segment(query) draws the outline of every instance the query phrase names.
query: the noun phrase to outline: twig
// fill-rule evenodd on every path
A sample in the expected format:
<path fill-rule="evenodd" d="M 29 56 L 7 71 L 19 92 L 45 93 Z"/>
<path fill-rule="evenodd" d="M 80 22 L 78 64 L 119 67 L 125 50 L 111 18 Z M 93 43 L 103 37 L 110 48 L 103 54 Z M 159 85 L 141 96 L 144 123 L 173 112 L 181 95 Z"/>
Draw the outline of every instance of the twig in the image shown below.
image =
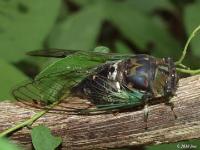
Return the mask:
<path fill-rule="evenodd" d="M 24 127 L 32 125 L 35 121 L 48 112 L 49 110 L 50 109 L 56 105 L 60 102 L 56 102 L 54 103 L 48 107 L 49 109 L 46 109 L 38 112 L 34 115 L 28 119 L 22 122 L 18 123 L 17 124 L 17 125 L 12 126 L 14 127 L 9 128 L 2 132 L 0 132 L 0 138 L 12 133 L 15 131 L 20 129 Z"/>
<path fill-rule="evenodd" d="M 189 37 L 185 45 L 184 49 L 180 58 L 176 63 L 176 65 L 181 65 L 179 66 L 183 65 L 182 62 L 184 59 L 187 52 L 188 47 L 191 41 L 195 36 L 200 29 L 200 24 L 199 26 L 195 28 Z"/>
<path fill-rule="evenodd" d="M 193 75 L 200 74 L 200 69 L 195 70 L 185 69 L 180 68 L 176 68 L 177 71 L 183 73 L 187 73 Z"/>

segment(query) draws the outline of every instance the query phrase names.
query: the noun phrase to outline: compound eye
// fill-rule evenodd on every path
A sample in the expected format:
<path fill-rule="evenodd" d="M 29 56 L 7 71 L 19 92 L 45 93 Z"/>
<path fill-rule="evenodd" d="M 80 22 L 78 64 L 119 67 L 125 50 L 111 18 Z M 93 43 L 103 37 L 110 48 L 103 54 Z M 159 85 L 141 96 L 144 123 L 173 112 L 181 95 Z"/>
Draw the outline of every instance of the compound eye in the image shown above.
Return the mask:
<path fill-rule="evenodd" d="M 127 79 L 130 84 L 131 82 L 131 85 L 135 88 L 145 90 L 148 88 L 148 82 L 145 76 L 136 75 L 134 76 L 129 76 Z"/>

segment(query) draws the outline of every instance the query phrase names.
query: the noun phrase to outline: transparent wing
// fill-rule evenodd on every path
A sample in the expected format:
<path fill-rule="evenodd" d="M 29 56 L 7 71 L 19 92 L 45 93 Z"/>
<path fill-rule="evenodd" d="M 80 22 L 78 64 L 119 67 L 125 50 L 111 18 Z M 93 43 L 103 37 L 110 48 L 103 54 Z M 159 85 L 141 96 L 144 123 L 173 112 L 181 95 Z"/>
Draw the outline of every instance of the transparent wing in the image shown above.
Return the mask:
<path fill-rule="evenodd" d="M 46 50 L 37 50 L 28 52 L 27 55 L 34 56 L 48 57 L 63 58 L 69 55 L 74 54 L 80 51 L 81 50 L 70 50 L 54 49 L 48 49 Z"/>
<path fill-rule="evenodd" d="M 87 74 L 86 72 L 80 72 L 72 71 L 65 74 L 60 74 L 56 73 L 56 75 L 48 76 L 41 77 L 36 79 L 25 82 L 13 89 L 12 93 L 16 100 L 25 101 L 31 101 L 29 102 L 35 101 L 39 101 L 46 104 L 51 103 L 55 101 L 59 100 L 65 96 L 69 96 L 71 89 L 72 88 L 78 84 Z"/>
<path fill-rule="evenodd" d="M 15 89 L 14 96 L 19 99 L 20 98 L 26 100 L 32 98 L 32 100 L 34 100 L 41 101 L 47 103 L 51 103 L 55 101 L 60 99 L 63 95 L 67 95 L 71 89 L 73 87 L 90 74 L 97 68 L 104 64 L 104 60 L 102 60 L 98 58 L 91 58 L 91 57 L 87 55 L 75 54 L 74 54 L 69 57 L 64 58 L 50 65 L 45 69 L 38 75 L 36 77 L 34 80 L 24 84 Z M 16 96 L 17 91 L 21 91 L 20 93 Z"/>
<path fill-rule="evenodd" d="M 92 59 L 88 56 L 86 55 L 74 54 L 69 57 L 64 58 L 50 65 L 39 74 L 38 74 L 34 80 L 26 82 L 13 90 L 13 94 L 16 99 L 27 100 L 31 101 L 34 100 L 41 101 L 48 104 L 58 100 L 65 95 L 69 94 L 70 89 L 78 83 L 94 70 L 97 67 L 104 63 L 104 61 L 100 61 L 97 57 Z"/>
<path fill-rule="evenodd" d="M 96 57 L 103 58 L 107 60 L 117 60 L 127 58 L 135 55 L 125 54 L 109 53 L 104 53 L 92 51 L 76 50 L 72 50 L 56 49 L 48 49 L 46 50 L 39 50 L 28 52 L 27 54 L 31 56 L 49 57 L 62 58 L 63 58 L 70 55 L 77 54 L 86 55 L 92 57 L 90 58 Z"/>
<path fill-rule="evenodd" d="M 82 54 L 78 53 L 79 54 L 74 54 L 60 60 L 49 66 L 38 75 L 37 75 L 35 79 L 31 81 L 28 81 L 15 88 L 12 93 L 15 98 L 19 101 L 25 101 L 29 103 L 34 102 L 38 102 L 44 104 L 48 104 L 53 102 L 59 100 L 63 99 L 70 95 L 71 89 L 75 86 L 97 68 L 103 64 L 106 60 L 104 59 L 92 57 L 86 54 Z"/>
<path fill-rule="evenodd" d="M 121 91 L 116 91 L 112 84 L 104 77 L 99 75 L 97 75 L 95 79 L 91 83 L 91 78 L 88 78 L 84 79 L 90 81 L 88 82 L 84 82 L 88 88 L 89 85 L 91 89 L 92 87 L 92 91 L 90 92 L 91 100 L 93 103 L 95 100 L 100 101 L 96 103 L 101 103 L 101 101 L 105 104 L 96 104 L 95 107 L 90 107 L 82 109 L 78 109 L 79 114 L 90 114 L 109 113 L 115 111 L 120 111 L 140 106 L 140 105 L 144 104 L 144 98 L 143 100 L 144 93 L 137 91 L 132 91 L 125 86 L 127 85 L 122 84 L 121 87 Z M 66 111 L 65 107 L 62 111 Z M 88 105 L 91 106 L 93 105 Z"/>
<path fill-rule="evenodd" d="M 95 84 L 88 85 L 97 90 L 96 91 L 96 98 L 101 99 L 102 96 L 106 102 L 112 99 L 114 103 L 110 103 L 102 105 L 97 105 L 95 106 L 88 101 L 82 100 L 78 102 L 75 101 L 74 98 L 68 99 L 69 96 L 71 96 L 71 89 L 75 86 L 79 84 L 83 79 L 87 79 L 88 76 L 94 73 L 95 69 L 103 66 L 106 61 L 111 60 L 117 60 L 122 58 L 131 57 L 126 55 L 122 56 L 120 55 L 106 54 L 94 52 L 83 51 L 61 50 L 51 50 L 47 52 L 45 51 L 33 51 L 28 54 L 35 56 L 54 57 L 64 58 L 59 61 L 53 64 L 48 67 L 38 75 L 36 77 L 34 80 L 24 83 L 13 90 L 13 95 L 17 100 L 32 106 L 46 109 L 45 105 L 53 102 L 59 100 L 64 100 L 61 108 L 55 110 L 66 112 L 69 112 L 77 114 L 84 114 L 100 112 L 104 112 L 116 110 L 123 108 L 131 107 L 135 105 L 140 103 L 142 95 L 141 93 L 133 92 L 128 93 L 125 89 L 125 85 L 121 93 L 115 91 L 105 77 L 99 76 L 99 80 L 105 81 L 103 82 L 98 82 Z M 100 86 L 104 87 L 100 89 L 97 88 Z M 107 83 L 106 87 L 103 83 Z M 131 101 L 129 100 L 131 95 Z M 70 104 L 73 103 L 73 105 Z"/>
<path fill-rule="evenodd" d="M 119 111 L 137 106 L 142 103 L 142 98 L 143 94 L 139 92 L 130 91 L 128 92 L 125 86 L 122 86 L 121 92 L 117 92 L 111 88 L 107 88 L 112 86 L 109 82 L 105 81 L 109 86 L 105 86 L 102 81 L 97 83 L 104 88 L 98 89 L 94 84 L 89 86 L 96 89 L 96 97 L 93 98 L 101 100 L 101 98 L 108 102 L 108 104 L 96 105 L 92 104 L 90 100 L 86 100 L 75 97 L 70 97 L 71 88 L 72 88 L 80 83 L 80 79 L 75 80 L 75 76 L 80 77 L 82 73 L 84 77 L 88 73 L 78 72 L 70 72 L 72 73 L 64 76 L 68 79 L 67 82 L 65 78 L 55 80 L 54 76 L 48 78 L 46 77 L 26 83 L 20 86 L 13 90 L 13 94 L 16 99 L 24 104 L 29 106 L 38 108 L 43 109 L 47 108 L 46 105 L 47 104 L 57 100 L 62 100 L 61 104 L 56 108 L 50 110 L 50 112 L 65 112 L 69 114 L 87 114 L 87 115 L 103 113 L 109 113 L 115 111 Z M 105 77 L 98 76 L 101 80 L 105 80 Z M 73 80 L 69 80 L 69 77 L 73 75 Z M 54 84 L 49 83 L 50 80 L 53 81 Z M 87 76 L 85 79 L 91 80 Z M 111 101 L 112 99 L 112 103 L 109 103 Z"/>

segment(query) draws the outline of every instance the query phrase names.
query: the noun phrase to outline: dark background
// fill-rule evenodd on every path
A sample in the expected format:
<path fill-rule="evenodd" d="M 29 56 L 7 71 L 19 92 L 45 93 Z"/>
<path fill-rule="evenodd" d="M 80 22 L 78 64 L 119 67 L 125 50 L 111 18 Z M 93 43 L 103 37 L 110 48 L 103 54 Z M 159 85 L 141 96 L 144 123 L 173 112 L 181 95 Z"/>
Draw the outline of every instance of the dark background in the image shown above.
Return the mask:
<path fill-rule="evenodd" d="M 71 49 L 88 50 L 93 51 L 96 46 L 105 46 L 109 48 L 111 52 L 136 54 L 143 53 L 150 54 L 157 57 L 171 57 L 177 60 L 180 56 L 187 39 L 190 34 L 200 23 L 200 0 L 28 0 L 0 0 L 0 94 L 0 100 L 13 99 L 9 92 L 16 84 L 22 81 L 33 77 L 46 66 L 52 62 L 52 59 L 40 58 L 34 58 L 26 56 L 25 53 L 32 50 L 54 48 Z M 194 69 L 200 66 L 200 34 L 194 38 L 191 44 L 184 63 Z M 165 146 L 156 146 L 149 148 L 149 150 L 158 148 L 167 149 L 170 147 Z M 172 149 L 176 149 L 176 144 L 170 145 Z M 192 141 L 197 144 L 199 142 Z"/>

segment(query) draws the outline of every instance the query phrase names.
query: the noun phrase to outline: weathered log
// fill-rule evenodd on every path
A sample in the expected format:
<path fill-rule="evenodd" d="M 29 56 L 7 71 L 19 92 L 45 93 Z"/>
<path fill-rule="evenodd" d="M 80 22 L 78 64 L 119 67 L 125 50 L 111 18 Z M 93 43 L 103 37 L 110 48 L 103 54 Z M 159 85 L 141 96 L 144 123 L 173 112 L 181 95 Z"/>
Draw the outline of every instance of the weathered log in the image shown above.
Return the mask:
<path fill-rule="evenodd" d="M 163 103 L 153 105 L 149 107 L 149 115 L 147 123 L 148 128 L 145 129 L 143 110 L 132 111 L 120 113 L 116 115 L 110 114 L 104 114 L 89 116 L 82 116 L 70 115 L 55 113 L 49 113 L 42 117 L 32 125 L 44 124 L 51 128 L 54 134 L 62 137 L 63 141 L 62 145 L 62 149 L 72 150 L 93 149 L 102 149 L 127 146 L 149 145 L 152 144 L 168 143 L 197 138 L 200 138 L 200 75 L 190 77 L 181 79 L 179 82 L 179 87 L 176 93 L 177 95 L 170 100 L 174 103 L 174 111 L 177 117 L 175 118 L 171 108 Z M 16 103 L 2 102 L 0 105 L 0 131 L 13 126 L 17 122 L 25 120 L 37 112 L 37 109 L 31 109 L 28 107 L 22 107 Z M 30 130 L 26 128 L 24 128 L 9 136 L 15 141 L 28 149 L 31 145 Z"/>

